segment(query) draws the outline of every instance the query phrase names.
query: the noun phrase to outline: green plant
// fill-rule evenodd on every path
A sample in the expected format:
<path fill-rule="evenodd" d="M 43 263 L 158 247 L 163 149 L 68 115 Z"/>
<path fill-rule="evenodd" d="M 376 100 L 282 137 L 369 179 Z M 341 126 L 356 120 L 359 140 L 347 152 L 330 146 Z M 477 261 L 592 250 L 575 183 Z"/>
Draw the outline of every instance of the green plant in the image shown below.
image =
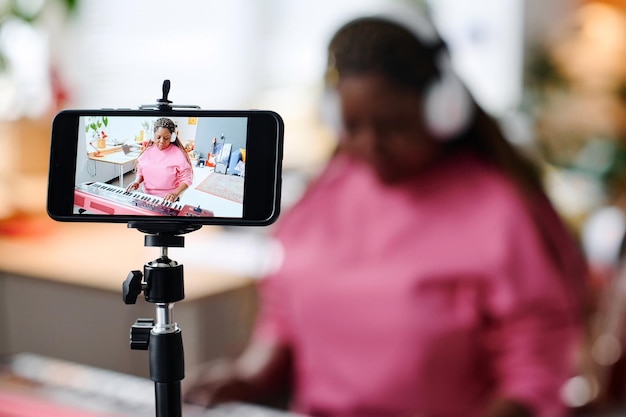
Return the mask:
<path fill-rule="evenodd" d="M 101 133 L 108 125 L 108 116 L 97 117 L 93 116 L 88 119 L 85 128 L 86 134 L 93 130 L 92 137 L 95 138 L 99 137 Z"/>
<path fill-rule="evenodd" d="M 150 122 L 147 121 L 143 121 L 141 124 L 144 131 L 145 132 L 147 133 L 149 130 L 151 125 Z"/>

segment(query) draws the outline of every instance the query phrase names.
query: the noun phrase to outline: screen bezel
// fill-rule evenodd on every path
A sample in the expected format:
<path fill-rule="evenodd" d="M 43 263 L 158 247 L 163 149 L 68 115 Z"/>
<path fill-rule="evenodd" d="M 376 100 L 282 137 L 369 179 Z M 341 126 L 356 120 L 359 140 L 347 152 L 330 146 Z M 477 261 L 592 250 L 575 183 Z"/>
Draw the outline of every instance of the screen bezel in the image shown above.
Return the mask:
<path fill-rule="evenodd" d="M 280 202 L 284 124 L 280 115 L 272 111 L 262 110 L 241 111 L 233 110 L 125 110 L 64 110 L 57 114 L 52 120 L 47 205 L 48 215 L 55 220 L 62 221 L 123 223 L 130 222 L 170 223 L 212 225 L 268 225 L 276 220 L 280 211 Z M 247 129 L 246 158 L 246 175 L 244 185 L 243 217 L 164 217 L 158 216 L 90 214 L 86 216 L 73 213 L 77 149 L 80 138 L 79 125 L 79 118 L 83 116 L 139 117 L 148 115 L 152 117 L 248 117 Z"/>

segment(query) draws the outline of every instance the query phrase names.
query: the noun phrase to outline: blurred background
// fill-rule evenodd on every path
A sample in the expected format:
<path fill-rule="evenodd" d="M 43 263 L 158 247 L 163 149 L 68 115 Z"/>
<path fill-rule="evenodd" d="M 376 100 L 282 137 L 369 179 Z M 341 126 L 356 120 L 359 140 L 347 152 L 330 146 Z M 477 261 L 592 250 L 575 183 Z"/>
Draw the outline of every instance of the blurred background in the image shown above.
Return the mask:
<path fill-rule="evenodd" d="M 166 1 L 138 0 L 126 5 L 117 0 L 104 3 L 91 0 L 0 0 L 0 121 L 2 148 L 0 167 L 0 220 L 42 210 L 42 200 L 32 197 L 31 189 L 46 185 L 41 180 L 47 169 L 49 123 L 54 113 L 63 108 L 136 107 L 159 99 L 164 78 L 172 81 L 171 99 L 177 104 L 196 104 L 206 109 L 235 108 L 268 108 L 279 112 L 286 121 L 285 169 L 305 172 L 320 164 L 332 147 L 332 138 L 319 119 L 319 102 L 326 44 L 333 31 L 350 17 L 388 2 L 406 2 L 427 10 L 452 49 L 455 66 L 481 104 L 501 121 L 512 141 L 531 150 L 546 166 L 546 179 L 555 201 L 576 229 L 593 209 L 619 199 L 624 163 L 622 144 L 626 128 L 624 114 L 626 30 L 623 0 L 557 0 L 547 3 L 536 0 L 483 0 L 471 5 L 459 0 L 423 0 L 269 1 L 235 0 L 228 2 L 184 0 L 174 5 Z"/>
<path fill-rule="evenodd" d="M 347 19 L 390 2 L 410 3 L 430 14 L 451 49 L 454 65 L 480 104 L 500 122 L 510 141 L 532 156 L 543 168 L 546 190 L 591 260 L 595 310 L 590 316 L 592 339 L 609 334 L 613 343 L 594 359 L 615 403 L 623 403 L 626 384 L 621 385 L 622 303 L 619 248 L 625 228 L 626 192 L 626 0 L 368 0 L 263 0 L 178 0 L 0 0 L 0 354 L 7 356 L 25 351 L 145 376 L 147 364 L 141 355 L 127 353 L 125 326 L 136 311 L 127 312 L 116 293 L 128 267 L 136 267 L 153 255 L 141 249 L 141 236 L 118 225 L 57 225 L 48 219 L 45 211 L 50 125 L 54 114 L 64 108 L 134 108 L 160 99 L 163 80 L 171 80 L 170 98 L 176 104 L 194 104 L 206 109 L 272 109 L 285 120 L 285 141 L 283 206 L 290 206 L 333 149 L 332 132 L 321 122 L 320 109 L 326 45 L 333 32 Z M 190 364 L 218 355 L 235 353 L 247 335 L 254 312 L 254 284 L 249 281 L 271 268 L 262 230 L 203 230 L 180 256 L 191 266 L 189 307 L 180 317 L 190 329 L 188 339 Z M 595 390 L 572 391 L 571 403 L 585 404 Z M 97 327 L 100 337 L 84 338 Z M 101 311 L 112 313 L 105 323 Z M 126 232 L 132 242 L 124 246 Z"/>

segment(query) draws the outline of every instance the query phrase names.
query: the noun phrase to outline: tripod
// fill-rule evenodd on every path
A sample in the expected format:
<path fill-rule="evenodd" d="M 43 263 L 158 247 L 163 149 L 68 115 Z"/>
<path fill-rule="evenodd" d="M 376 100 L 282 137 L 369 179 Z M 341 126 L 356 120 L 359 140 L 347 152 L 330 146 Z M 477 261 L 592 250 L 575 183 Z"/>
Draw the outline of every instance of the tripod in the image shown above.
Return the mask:
<path fill-rule="evenodd" d="M 174 223 L 152 223 L 130 222 L 128 226 L 145 233 L 144 246 L 152 246 L 161 247 L 161 254 L 159 258 L 144 265 L 143 272 L 135 270 L 130 272 L 123 284 L 123 299 L 126 304 L 135 304 L 138 296 L 143 292 L 146 301 L 156 305 L 156 320 L 139 318 L 131 327 L 130 336 L 130 348 L 134 350 L 148 350 L 149 360 L 150 378 L 155 384 L 156 417 L 182 417 L 181 382 L 184 378 L 184 356 L 181 330 L 173 319 L 173 304 L 184 299 L 183 265 L 168 258 L 168 247 L 184 247 L 184 237 L 179 235 L 198 230 L 202 225 L 182 225 Z"/>

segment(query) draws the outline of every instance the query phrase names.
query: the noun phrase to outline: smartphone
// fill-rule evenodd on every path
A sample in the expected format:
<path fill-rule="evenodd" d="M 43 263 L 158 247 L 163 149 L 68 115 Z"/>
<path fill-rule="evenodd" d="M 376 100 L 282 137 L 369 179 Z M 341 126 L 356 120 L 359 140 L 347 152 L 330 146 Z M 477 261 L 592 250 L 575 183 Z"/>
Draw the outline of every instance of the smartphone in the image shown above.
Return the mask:
<path fill-rule="evenodd" d="M 186 110 L 63 110 L 52 121 L 47 208 L 49 216 L 55 220 L 74 222 L 139 222 L 190 225 L 269 225 L 277 219 L 280 211 L 280 202 L 284 125 L 281 116 L 272 111 Z M 181 183 L 185 189 L 179 193 Z"/>

